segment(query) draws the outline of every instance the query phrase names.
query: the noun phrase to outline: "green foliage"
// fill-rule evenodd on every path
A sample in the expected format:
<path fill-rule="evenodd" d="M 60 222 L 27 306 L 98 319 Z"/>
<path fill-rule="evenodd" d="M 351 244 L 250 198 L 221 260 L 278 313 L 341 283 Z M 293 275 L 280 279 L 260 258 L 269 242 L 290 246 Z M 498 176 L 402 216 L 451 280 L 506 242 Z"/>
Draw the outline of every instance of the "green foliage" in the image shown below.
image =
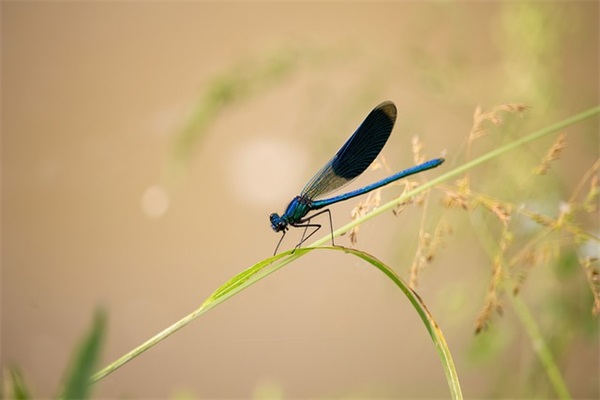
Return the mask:
<path fill-rule="evenodd" d="M 92 328 L 79 347 L 76 353 L 66 380 L 63 393 L 60 397 L 66 399 L 86 399 L 90 397 L 92 383 L 90 378 L 97 365 L 104 338 L 106 327 L 106 317 L 103 311 L 97 310 L 95 314 Z"/>
<path fill-rule="evenodd" d="M 60 395 L 56 398 L 63 399 L 86 399 L 90 398 L 92 382 L 90 378 L 97 365 L 101 350 L 106 328 L 106 316 L 102 310 L 98 310 L 95 314 L 92 328 L 78 347 L 73 355 L 73 360 L 68 373 Z M 23 400 L 35 398 L 27 386 L 21 372 L 15 367 L 9 368 L 10 376 L 5 382 L 2 389 L 0 398 L 20 399 Z"/>
<path fill-rule="evenodd" d="M 15 399 L 22 400 L 31 399 L 32 397 L 28 388 L 20 371 L 17 367 L 9 367 L 10 377 L 10 381 L 6 382 L 5 386 L 7 386 L 11 389 L 11 393 L 10 397 Z"/>

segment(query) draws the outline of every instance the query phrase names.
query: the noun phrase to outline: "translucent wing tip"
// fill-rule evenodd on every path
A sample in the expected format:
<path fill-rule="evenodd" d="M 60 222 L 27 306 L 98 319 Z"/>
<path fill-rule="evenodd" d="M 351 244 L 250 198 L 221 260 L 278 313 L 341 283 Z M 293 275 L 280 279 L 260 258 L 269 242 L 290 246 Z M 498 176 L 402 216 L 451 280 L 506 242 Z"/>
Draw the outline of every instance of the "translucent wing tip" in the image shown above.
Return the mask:
<path fill-rule="evenodd" d="M 397 109 L 395 105 L 392 101 L 386 100 L 374 108 L 382 111 L 393 121 L 395 121 L 397 116 Z"/>

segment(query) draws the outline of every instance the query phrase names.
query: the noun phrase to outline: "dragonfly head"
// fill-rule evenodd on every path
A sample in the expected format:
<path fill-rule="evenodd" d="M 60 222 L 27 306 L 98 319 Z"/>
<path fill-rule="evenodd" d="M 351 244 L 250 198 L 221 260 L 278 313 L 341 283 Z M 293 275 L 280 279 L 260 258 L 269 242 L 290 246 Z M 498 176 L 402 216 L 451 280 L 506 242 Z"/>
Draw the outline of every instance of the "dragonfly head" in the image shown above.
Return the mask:
<path fill-rule="evenodd" d="M 276 213 L 272 213 L 270 216 L 271 227 L 275 232 L 284 231 L 288 229 L 288 225 L 287 221 L 282 218 Z"/>

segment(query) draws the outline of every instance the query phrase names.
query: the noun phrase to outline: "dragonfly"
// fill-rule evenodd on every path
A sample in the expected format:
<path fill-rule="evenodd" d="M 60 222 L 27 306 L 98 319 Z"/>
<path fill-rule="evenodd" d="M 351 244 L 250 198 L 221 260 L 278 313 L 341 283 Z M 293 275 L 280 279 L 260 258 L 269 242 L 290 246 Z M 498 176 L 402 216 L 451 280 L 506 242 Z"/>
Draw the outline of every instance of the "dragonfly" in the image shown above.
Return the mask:
<path fill-rule="evenodd" d="M 371 165 L 386 143 L 392 131 L 397 115 L 396 105 L 390 101 L 384 101 L 373 109 L 357 129 L 339 150 L 309 181 L 299 195 L 293 198 L 282 215 L 275 213 L 270 214 L 270 221 L 273 231 L 283 233 L 273 254 L 276 254 L 290 226 L 297 228 L 305 228 L 302 237 L 295 249 L 299 247 L 320 229 L 323 225 L 311 222 L 316 217 L 327 212 L 329 219 L 332 245 L 335 245 L 333 235 L 333 224 L 330 210 L 326 207 L 367 193 L 408 176 L 440 166 L 444 162 L 444 158 L 436 158 L 406 169 L 374 183 L 352 191 L 329 198 L 320 198 L 347 185 L 359 176 Z M 312 231 L 306 236 L 309 227 Z M 318 212 L 309 215 L 313 210 Z"/>

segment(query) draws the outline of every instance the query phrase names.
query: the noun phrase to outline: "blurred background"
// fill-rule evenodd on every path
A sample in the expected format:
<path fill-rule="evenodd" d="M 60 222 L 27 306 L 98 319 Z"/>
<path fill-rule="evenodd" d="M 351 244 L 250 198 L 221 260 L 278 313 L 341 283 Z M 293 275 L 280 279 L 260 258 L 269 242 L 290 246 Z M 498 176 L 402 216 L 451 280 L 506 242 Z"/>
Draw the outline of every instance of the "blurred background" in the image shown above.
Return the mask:
<path fill-rule="evenodd" d="M 268 214 L 282 211 L 311 176 L 332 156 L 374 106 L 389 98 L 398 106 L 398 122 L 384 151 L 387 168 L 367 171 L 352 187 L 360 187 L 413 164 L 412 139 L 418 135 L 428 159 L 444 154 L 447 163 L 412 180 L 420 181 L 440 175 L 483 153 L 598 104 L 599 2 L 450 2 L 358 4 L 282 4 L 2 2 L 2 299 L 1 352 L 2 369 L 17 365 L 38 398 L 54 396 L 78 341 L 90 326 L 94 309 L 102 305 L 109 315 L 102 367 L 195 309 L 216 288 L 236 274 L 272 254 L 279 237 L 269 227 Z M 507 259 L 527 249 L 540 249 L 538 263 L 506 272 L 493 313 L 478 336 L 474 331 L 489 303 L 494 258 L 505 237 L 502 223 L 484 207 L 450 207 L 442 201 L 455 182 L 433 190 L 422 206 L 410 205 L 396 216 L 391 211 L 362 225 L 356 245 L 392 266 L 406 281 L 423 245 L 423 231 L 433 234 L 441 225 L 440 244 L 419 276 L 417 289 L 443 331 L 452 353 L 466 398 L 545 398 L 557 396 L 511 299 L 515 281 L 520 284 L 519 294 L 546 342 L 573 398 L 599 398 L 598 319 L 592 315 L 594 286 L 582 259 L 598 257 L 597 241 L 584 242 L 561 230 L 544 235 L 544 226 L 518 214 L 519 206 L 555 220 L 573 196 L 582 199 L 588 192 L 599 152 L 597 116 L 564 130 L 566 146 L 544 175 L 531 174 L 559 137 L 555 133 L 470 171 L 470 190 L 513 204 L 508 230 L 514 235 L 504 255 Z M 105 398 L 448 398 L 448 386 L 430 337 L 405 297 L 384 275 L 355 258 L 336 252 L 314 252 L 244 291 L 99 382 L 94 395 Z M 485 111 L 510 102 L 529 106 L 525 113 L 501 112 L 502 126 L 487 123 L 489 135 L 468 144 L 476 107 Z M 573 213 L 570 223 L 598 237 L 598 214 L 594 211 Z M 360 198 L 332 207 L 335 228 L 345 225 Z M 403 185 L 392 185 L 381 193 L 385 202 L 402 193 Z M 300 234 L 291 231 L 281 248 L 293 248 Z M 347 235 L 335 243 L 350 246 Z"/>

